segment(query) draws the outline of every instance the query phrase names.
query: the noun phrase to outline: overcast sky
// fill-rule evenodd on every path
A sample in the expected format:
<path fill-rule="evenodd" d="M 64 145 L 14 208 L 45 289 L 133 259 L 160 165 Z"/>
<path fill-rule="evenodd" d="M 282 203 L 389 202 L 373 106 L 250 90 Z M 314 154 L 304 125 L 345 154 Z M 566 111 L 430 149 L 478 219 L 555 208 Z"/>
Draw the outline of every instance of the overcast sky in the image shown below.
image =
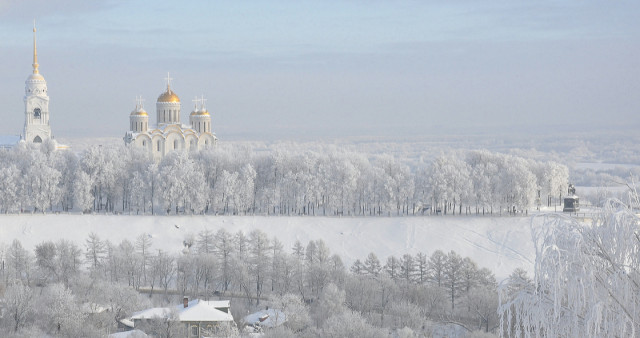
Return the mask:
<path fill-rule="evenodd" d="M 142 95 L 152 123 L 155 123 L 155 101 L 165 88 L 166 73 L 171 71 L 172 87 L 182 100 L 182 121 L 187 123 L 194 96 L 204 95 L 213 118 L 213 128 L 220 139 L 296 139 L 314 137 L 378 136 L 399 137 L 456 130 L 479 132 L 490 126 L 493 130 L 538 130 L 553 126 L 573 126 L 578 129 L 640 127 L 640 1 L 489 1 L 196 1 L 34 1 L 0 0 L 0 134 L 21 134 L 24 121 L 24 81 L 32 70 L 32 20 L 37 22 L 40 71 L 47 81 L 50 99 L 50 121 L 56 138 L 123 136 L 129 126 L 128 119 L 137 95 Z"/>

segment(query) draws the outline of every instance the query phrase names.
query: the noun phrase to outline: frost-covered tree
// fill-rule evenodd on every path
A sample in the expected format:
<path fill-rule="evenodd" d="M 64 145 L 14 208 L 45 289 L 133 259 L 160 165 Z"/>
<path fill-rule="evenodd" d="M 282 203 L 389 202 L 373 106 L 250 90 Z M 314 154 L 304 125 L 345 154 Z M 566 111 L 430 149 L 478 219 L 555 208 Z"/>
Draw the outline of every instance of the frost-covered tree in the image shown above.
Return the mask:
<path fill-rule="evenodd" d="M 270 241 L 266 233 L 259 230 L 253 230 L 249 235 L 249 244 L 250 248 L 249 261 L 249 272 L 253 281 L 255 294 L 256 305 L 260 305 L 260 300 L 263 290 L 264 285 L 267 279 L 267 275 L 271 257 L 269 257 L 270 249 Z"/>
<path fill-rule="evenodd" d="M 363 337 L 378 338 L 387 337 L 388 333 L 383 329 L 377 328 L 366 322 L 366 321 L 358 312 L 346 311 L 342 313 L 333 315 L 324 324 L 318 336 L 322 337 L 341 338 L 352 338 Z"/>
<path fill-rule="evenodd" d="M 330 317 L 334 315 L 340 315 L 346 310 L 345 303 L 345 291 L 340 289 L 334 284 L 329 284 L 323 291 L 319 298 L 317 305 L 314 310 L 314 316 L 316 320 L 316 324 L 320 326 Z"/>
<path fill-rule="evenodd" d="M 365 269 L 364 264 L 359 260 L 361 259 L 356 259 L 350 268 L 350 272 L 356 275 L 362 275 L 365 273 Z"/>
<path fill-rule="evenodd" d="M 172 283 L 175 277 L 176 268 L 175 263 L 175 258 L 171 255 L 165 252 L 159 250 L 158 254 L 152 258 L 151 263 L 152 273 L 159 284 L 164 290 L 165 297 L 167 296 L 169 287 Z"/>
<path fill-rule="evenodd" d="M 135 246 L 136 252 L 140 255 L 141 261 L 142 275 L 144 284 L 148 283 L 147 282 L 147 267 L 149 266 L 152 255 L 150 250 L 153 242 L 151 234 L 143 233 L 136 238 Z"/>
<path fill-rule="evenodd" d="M 27 169 L 25 178 L 28 191 L 28 197 L 30 202 L 34 207 L 36 211 L 44 212 L 47 208 L 51 209 L 53 205 L 58 203 L 61 197 L 60 187 L 58 186 L 62 175 L 58 170 L 51 166 L 46 157 L 36 156 L 31 156 L 31 161 Z"/>
<path fill-rule="evenodd" d="M 500 289 L 500 310 L 503 330 L 508 336 L 529 337 L 538 335 L 573 337 L 577 336 L 608 337 L 637 336 L 640 332 L 640 240 L 638 236 L 640 221 L 622 202 L 610 201 L 602 213 L 595 216 L 591 225 L 584 225 L 571 218 L 560 215 L 545 215 L 541 226 L 532 225 L 532 234 L 536 250 L 533 287 L 525 286 L 518 291 L 507 284 Z"/>
<path fill-rule="evenodd" d="M 383 268 L 389 278 L 394 281 L 399 279 L 400 278 L 401 268 L 400 260 L 394 256 L 393 255 L 388 257 L 386 263 Z"/>
<path fill-rule="evenodd" d="M 21 193 L 20 186 L 20 171 L 15 165 L 11 164 L 11 165 L 0 167 L 0 212 L 8 213 L 19 210 L 20 203 L 19 194 Z"/>
<path fill-rule="evenodd" d="M 377 277 L 379 276 L 381 271 L 382 271 L 382 267 L 380 262 L 376 255 L 372 252 L 367 256 L 367 257 L 364 263 L 364 267 L 367 275 L 371 277 Z"/>
<path fill-rule="evenodd" d="M 46 331 L 51 334 L 57 336 L 72 337 L 82 335 L 83 320 L 86 316 L 76 302 L 74 294 L 62 284 L 54 284 L 45 289 L 44 300 L 44 304 L 40 309 L 42 313 L 43 324 Z"/>
<path fill-rule="evenodd" d="M 93 209 L 95 196 L 91 193 L 92 187 L 91 177 L 88 174 L 81 170 L 78 170 L 76 174 L 76 178 L 73 183 L 74 199 L 74 204 L 80 209 L 84 212 L 88 212 Z"/>
<path fill-rule="evenodd" d="M 231 255 L 234 250 L 233 236 L 229 232 L 222 228 L 217 231 L 215 235 L 215 254 L 220 265 L 220 278 L 223 293 L 227 291 L 231 281 L 232 268 L 231 261 Z"/>
<path fill-rule="evenodd" d="M 5 309 L 3 317 L 1 319 L 5 324 L 12 329 L 13 333 L 17 333 L 22 328 L 26 326 L 28 322 L 33 320 L 34 308 L 34 294 L 32 289 L 20 282 L 12 283 L 5 289 L 4 296 Z"/>
<path fill-rule="evenodd" d="M 419 252 L 416 256 L 414 260 L 414 264 L 413 271 L 414 271 L 413 278 L 415 282 L 421 285 L 425 283 L 428 279 L 429 270 L 428 261 L 426 254 Z"/>
<path fill-rule="evenodd" d="M 437 250 L 432 253 L 429 259 L 428 264 L 429 280 L 438 287 L 443 287 L 444 283 L 445 266 L 447 262 L 447 257 L 445 253 L 441 250 Z"/>
<path fill-rule="evenodd" d="M 414 267 L 415 269 L 414 258 L 409 254 L 404 254 L 400 259 L 399 266 L 400 264 L 400 278 L 404 280 L 404 281 L 408 283 L 412 281 L 414 274 Z"/>
<path fill-rule="evenodd" d="M 51 241 L 46 241 L 36 245 L 35 249 L 36 265 L 40 274 L 40 278 L 44 283 L 54 280 L 59 281 L 59 274 L 57 260 L 57 255 L 55 243 Z"/>
<path fill-rule="evenodd" d="M 432 164 L 429 171 L 429 175 L 430 179 L 429 183 L 432 190 L 433 199 L 435 204 L 442 206 L 445 214 L 450 210 L 455 214 L 456 205 L 462 208 L 463 201 L 468 201 L 472 187 L 468 165 L 458 157 L 450 155 L 446 156 L 444 155 L 437 158 Z"/>
<path fill-rule="evenodd" d="M 181 208 L 185 209 L 185 203 L 189 198 L 190 193 L 187 183 L 189 179 L 188 174 L 193 171 L 194 164 L 188 157 L 187 153 L 179 152 L 172 152 L 163 158 L 158 167 L 157 180 L 158 182 L 159 194 L 165 210 L 169 213 L 173 212 L 178 213 Z"/>
<path fill-rule="evenodd" d="M 80 269 L 82 265 L 82 250 L 74 243 L 65 239 L 61 239 L 56 242 L 57 265 L 58 275 L 58 280 L 66 286 L 70 286 L 70 281 L 73 281 L 77 277 L 80 272 Z"/>
<path fill-rule="evenodd" d="M 454 310 L 456 301 L 460 295 L 464 290 L 464 266 L 462 257 L 453 251 L 452 251 L 447 254 L 443 272 L 443 285 L 449 296 L 451 304 L 451 310 Z"/>
<path fill-rule="evenodd" d="M 88 236 L 85 242 L 85 246 L 86 250 L 85 257 L 87 262 L 90 266 L 91 270 L 95 272 L 102 264 L 107 252 L 105 244 L 99 237 L 98 235 L 92 232 Z"/>
<path fill-rule="evenodd" d="M 32 262 L 33 258 L 30 252 L 24 248 L 19 240 L 14 239 L 9 247 L 8 247 L 6 255 L 7 261 L 6 266 L 7 270 L 5 278 L 17 281 L 22 281 L 27 284 L 29 284 L 32 278 Z"/>

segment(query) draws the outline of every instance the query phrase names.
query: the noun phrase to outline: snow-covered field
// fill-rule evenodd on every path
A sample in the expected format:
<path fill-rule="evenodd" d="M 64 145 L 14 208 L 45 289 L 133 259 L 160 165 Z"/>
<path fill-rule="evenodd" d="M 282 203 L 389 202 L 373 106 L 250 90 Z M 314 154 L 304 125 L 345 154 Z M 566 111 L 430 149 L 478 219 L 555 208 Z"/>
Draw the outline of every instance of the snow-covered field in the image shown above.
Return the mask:
<path fill-rule="evenodd" d="M 233 233 L 239 231 L 248 232 L 258 229 L 280 240 L 286 248 L 291 248 L 297 239 L 305 245 L 310 240 L 322 239 L 333 252 L 339 254 L 348 268 L 356 258 L 364 260 L 370 252 L 374 252 L 383 264 L 390 255 L 401 256 L 406 253 L 415 254 L 422 251 L 428 255 L 439 249 L 446 252 L 453 250 L 464 257 L 471 257 L 479 266 L 491 269 L 500 281 L 507 276 L 518 266 L 532 273 L 535 256 L 530 229 L 531 217 L 447 216 L 413 217 L 386 217 L 364 218 L 235 216 L 148 216 L 51 214 L 47 215 L 0 215 L 0 244 L 9 245 L 13 239 L 19 239 L 25 248 L 32 250 L 39 242 L 64 238 L 83 246 L 89 233 L 94 232 L 102 239 L 107 239 L 116 244 L 126 238 L 133 242 L 139 234 L 148 233 L 153 237 L 153 248 L 175 253 L 182 252 L 184 238 L 191 234 L 195 235 L 205 229 L 216 231 L 221 228 Z"/>

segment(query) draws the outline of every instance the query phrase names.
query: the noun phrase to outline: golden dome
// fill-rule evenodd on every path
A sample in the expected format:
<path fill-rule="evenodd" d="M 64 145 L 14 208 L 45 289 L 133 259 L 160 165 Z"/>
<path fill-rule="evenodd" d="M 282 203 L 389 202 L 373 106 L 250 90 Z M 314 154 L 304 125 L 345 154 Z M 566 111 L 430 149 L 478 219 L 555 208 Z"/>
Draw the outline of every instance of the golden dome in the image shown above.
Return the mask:
<path fill-rule="evenodd" d="M 147 112 L 142 108 L 138 108 L 140 109 L 133 110 L 130 115 L 147 116 L 148 116 Z"/>
<path fill-rule="evenodd" d="M 157 102 L 179 103 L 180 101 L 179 97 L 169 88 L 167 88 L 167 91 L 163 93 L 158 97 Z"/>
<path fill-rule="evenodd" d="M 197 109 L 193 111 L 189 114 L 192 116 L 201 115 L 199 116 L 206 115 L 210 115 L 208 111 L 206 109 L 198 110 Z"/>

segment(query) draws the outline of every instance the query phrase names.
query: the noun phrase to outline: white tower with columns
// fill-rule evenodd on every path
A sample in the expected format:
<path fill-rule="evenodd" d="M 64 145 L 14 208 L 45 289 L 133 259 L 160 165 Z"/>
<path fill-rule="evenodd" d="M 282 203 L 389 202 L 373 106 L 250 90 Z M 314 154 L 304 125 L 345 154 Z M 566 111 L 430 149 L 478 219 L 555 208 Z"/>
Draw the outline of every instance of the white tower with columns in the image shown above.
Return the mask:
<path fill-rule="evenodd" d="M 168 73 L 166 80 L 167 80 L 167 90 L 161 94 L 158 98 L 156 103 L 157 113 L 157 120 L 158 126 L 161 126 L 171 124 L 180 124 L 180 100 L 176 93 L 171 90 L 171 79 Z"/>
<path fill-rule="evenodd" d="M 47 94 L 47 85 L 44 77 L 40 74 L 38 68 L 39 66 L 37 58 L 36 35 L 35 21 L 34 23 L 33 34 L 33 72 L 25 82 L 25 95 L 24 99 L 25 107 L 25 119 L 23 139 L 27 142 L 40 143 L 47 139 L 53 138 L 49 121 L 49 98 Z"/>
<path fill-rule="evenodd" d="M 191 128 L 195 130 L 199 134 L 208 132 L 211 133 L 211 117 L 205 105 L 206 100 L 203 95 L 199 100 L 197 97 L 193 100 L 195 104 L 194 110 L 190 113 L 190 120 Z"/>
<path fill-rule="evenodd" d="M 148 122 L 149 118 L 147 113 L 144 109 L 142 96 L 136 98 L 136 108 L 131 112 L 130 117 L 130 131 L 137 133 L 143 133 L 147 132 L 148 128 Z"/>

